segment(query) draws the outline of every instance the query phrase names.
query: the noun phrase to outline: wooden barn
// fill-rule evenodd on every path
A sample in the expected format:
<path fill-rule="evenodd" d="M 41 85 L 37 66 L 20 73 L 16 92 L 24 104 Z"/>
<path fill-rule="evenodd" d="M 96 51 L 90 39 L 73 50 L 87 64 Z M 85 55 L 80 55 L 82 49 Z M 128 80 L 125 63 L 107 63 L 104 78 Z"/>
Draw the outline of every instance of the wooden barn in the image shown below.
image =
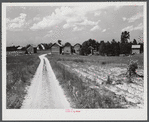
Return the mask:
<path fill-rule="evenodd" d="M 63 53 L 66 54 L 71 54 L 72 52 L 72 48 L 71 44 L 67 42 L 64 46 L 63 49 Z"/>
<path fill-rule="evenodd" d="M 132 54 L 140 54 L 140 50 L 141 46 L 139 45 L 132 45 Z"/>
<path fill-rule="evenodd" d="M 78 42 L 77 45 L 76 43 L 73 47 L 75 55 L 76 54 L 80 54 L 81 46 Z"/>
<path fill-rule="evenodd" d="M 45 50 L 45 46 L 43 44 L 39 44 L 37 47 L 37 50 Z"/>
<path fill-rule="evenodd" d="M 51 54 L 61 54 L 62 52 L 62 45 L 58 44 L 59 43 L 54 43 L 51 47 Z"/>
<path fill-rule="evenodd" d="M 26 48 L 25 54 L 28 54 L 37 53 L 37 47 L 34 45 L 28 45 Z"/>

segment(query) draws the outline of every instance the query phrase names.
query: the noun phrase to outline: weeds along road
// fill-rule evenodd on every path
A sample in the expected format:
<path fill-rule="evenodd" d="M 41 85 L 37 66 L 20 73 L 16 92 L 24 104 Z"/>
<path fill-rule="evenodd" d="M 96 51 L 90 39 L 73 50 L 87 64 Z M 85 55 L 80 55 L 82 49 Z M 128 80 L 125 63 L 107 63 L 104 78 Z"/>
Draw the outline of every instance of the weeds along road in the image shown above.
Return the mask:
<path fill-rule="evenodd" d="M 40 63 L 38 67 L 35 75 L 28 90 L 28 94 L 26 95 L 25 100 L 24 100 L 21 108 L 24 109 L 65 109 L 70 108 L 70 105 L 66 98 L 62 89 L 59 85 L 59 84 L 52 69 L 48 59 L 46 57 L 45 58 L 46 54 L 42 54 L 44 55 L 39 56 L 40 60 Z"/>

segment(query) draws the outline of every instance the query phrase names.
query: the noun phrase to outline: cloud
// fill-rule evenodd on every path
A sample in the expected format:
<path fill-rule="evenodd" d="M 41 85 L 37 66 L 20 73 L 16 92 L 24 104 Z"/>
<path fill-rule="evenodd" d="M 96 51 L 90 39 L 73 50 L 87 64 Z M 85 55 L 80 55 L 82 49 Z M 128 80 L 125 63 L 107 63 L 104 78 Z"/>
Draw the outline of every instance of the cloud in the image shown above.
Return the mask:
<path fill-rule="evenodd" d="M 106 30 L 107 29 L 103 29 L 102 32 L 105 32 Z"/>
<path fill-rule="evenodd" d="M 34 16 L 33 21 L 41 21 L 41 18 L 39 17 L 35 17 Z"/>
<path fill-rule="evenodd" d="M 63 27 L 65 29 L 69 28 L 71 26 L 68 24 L 64 24 Z"/>
<path fill-rule="evenodd" d="M 100 29 L 98 25 L 94 26 L 94 27 L 89 30 L 91 31 L 95 31 Z"/>
<path fill-rule="evenodd" d="M 95 11 L 94 16 L 100 16 L 101 12 L 96 12 Z"/>
<path fill-rule="evenodd" d="M 21 13 L 20 16 L 15 18 L 11 20 L 8 18 L 7 17 L 6 22 L 7 30 L 12 30 L 17 29 L 15 30 L 19 29 L 19 30 L 24 27 L 26 26 L 24 25 L 28 25 L 27 24 L 25 20 L 27 15 L 23 13 Z"/>
<path fill-rule="evenodd" d="M 128 19 L 125 17 L 122 18 L 124 22 L 125 21 Z"/>
<path fill-rule="evenodd" d="M 143 13 L 137 13 L 137 14 L 127 19 L 129 23 L 133 22 L 141 18 L 142 16 L 143 18 Z"/>
<path fill-rule="evenodd" d="M 83 30 L 83 27 L 78 28 L 76 25 L 73 29 L 73 31 L 79 31 Z"/>
<path fill-rule="evenodd" d="M 29 29 L 35 30 L 49 28 L 53 26 L 57 25 L 63 22 L 67 22 L 67 27 L 66 26 L 66 25 L 62 27 L 67 28 L 68 26 L 69 25 L 71 25 L 72 28 L 76 23 L 78 24 L 79 22 L 86 21 L 83 23 L 79 23 L 82 24 L 89 24 L 93 25 L 95 24 L 91 24 L 93 23 L 86 20 L 87 19 L 86 14 L 89 13 L 94 13 L 92 14 L 96 13 L 95 15 L 97 15 L 97 14 L 97 10 L 99 15 L 100 10 L 103 9 L 107 8 L 109 6 L 105 4 L 101 5 L 90 4 L 90 5 L 81 6 L 65 7 L 63 6 L 59 8 L 56 8 L 54 12 L 52 14 L 45 17 L 39 22 L 38 23 L 34 23 L 32 27 Z"/>
<path fill-rule="evenodd" d="M 122 31 L 133 31 L 133 25 L 126 27 L 121 30 Z"/>
<path fill-rule="evenodd" d="M 143 24 L 141 23 L 136 27 L 135 26 L 134 30 L 143 30 Z"/>
<path fill-rule="evenodd" d="M 134 27 L 133 26 L 133 25 L 123 28 L 122 31 L 130 31 L 139 30 L 143 30 L 143 24 L 141 22 L 138 26 Z"/>
<path fill-rule="evenodd" d="M 75 23 L 75 24 L 80 25 L 86 25 L 84 26 L 89 25 L 97 25 L 98 24 L 100 20 L 99 20 L 96 22 L 87 20 L 86 18 L 83 22 L 79 23 Z"/>

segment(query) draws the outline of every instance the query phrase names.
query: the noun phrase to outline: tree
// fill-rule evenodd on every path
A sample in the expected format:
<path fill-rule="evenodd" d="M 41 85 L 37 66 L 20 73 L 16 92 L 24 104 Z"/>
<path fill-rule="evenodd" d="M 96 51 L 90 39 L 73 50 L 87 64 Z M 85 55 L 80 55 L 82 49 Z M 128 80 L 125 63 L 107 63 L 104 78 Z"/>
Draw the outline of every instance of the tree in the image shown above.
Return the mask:
<path fill-rule="evenodd" d="M 90 46 L 88 42 L 89 41 L 84 41 L 86 42 L 83 42 L 81 50 L 81 55 L 85 55 L 90 54 L 90 49 L 88 47 Z"/>
<path fill-rule="evenodd" d="M 58 39 L 58 44 L 62 45 L 61 44 L 61 42 L 63 41 L 59 40 Z"/>
<path fill-rule="evenodd" d="M 111 43 L 111 46 L 112 50 L 111 51 L 112 55 L 114 55 L 119 56 L 120 52 L 119 42 L 117 43 L 114 38 Z"/>
<path fill-rule="evenodd" d="M 105 45 L 104 41 L 102 41 L 100 42 L 99 53 L 102 55 L 106 54 L 105 53 Z"/>
<path fill-rule="evenodd" d="M 121 38 L 121 43 L 128 43 L 128 39 L 130 39 L 130 33 L 126 31 L 124 31 L 123 33 L 122 31 Z"/>
<path fill-rule="evenodd" d="M 105 42 L 105 47 L 104 51 L 108 57 L 109 54 L 111 54 L 111 45 L 109 41 L 108 40 L 106 44 Z"/>
<path fill-rule="evenodd" d="M 133 41 L 134 46 L 135 45 L 137 45 L 137 42 L 135 38 Z"/>
<path fill-rule="evenodd" d="M 97 43 L 94 39 L 90 39 L 87 41 L 83 42 L 81 50 L 81 54 L 83 55 L 87 55 L 91 53 L 91 47 L 94 47 L 92 48 L 97 50 Z"/>

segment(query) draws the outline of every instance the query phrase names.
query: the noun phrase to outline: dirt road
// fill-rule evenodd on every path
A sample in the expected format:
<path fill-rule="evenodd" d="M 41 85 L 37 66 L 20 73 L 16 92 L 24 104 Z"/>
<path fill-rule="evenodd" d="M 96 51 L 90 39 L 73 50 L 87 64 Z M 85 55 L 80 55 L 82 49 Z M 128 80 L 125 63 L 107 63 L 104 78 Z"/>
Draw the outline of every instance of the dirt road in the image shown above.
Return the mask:
<path fill-rule="evenodd" d="M 24 100 L 21 108 L 24 109 L 65 109 L 70 108 L 70 105 L 66 98 L 62 89 L 59 85 L 59 84 L 52 69 L 50 64 L 48 60 L 45 56 L 47 55 L 45 54 L 40 56 L 39 55 L 40 60 L 41 60 L 38 68 L 29 88 L 28 89 L 28 93 Z"/>

